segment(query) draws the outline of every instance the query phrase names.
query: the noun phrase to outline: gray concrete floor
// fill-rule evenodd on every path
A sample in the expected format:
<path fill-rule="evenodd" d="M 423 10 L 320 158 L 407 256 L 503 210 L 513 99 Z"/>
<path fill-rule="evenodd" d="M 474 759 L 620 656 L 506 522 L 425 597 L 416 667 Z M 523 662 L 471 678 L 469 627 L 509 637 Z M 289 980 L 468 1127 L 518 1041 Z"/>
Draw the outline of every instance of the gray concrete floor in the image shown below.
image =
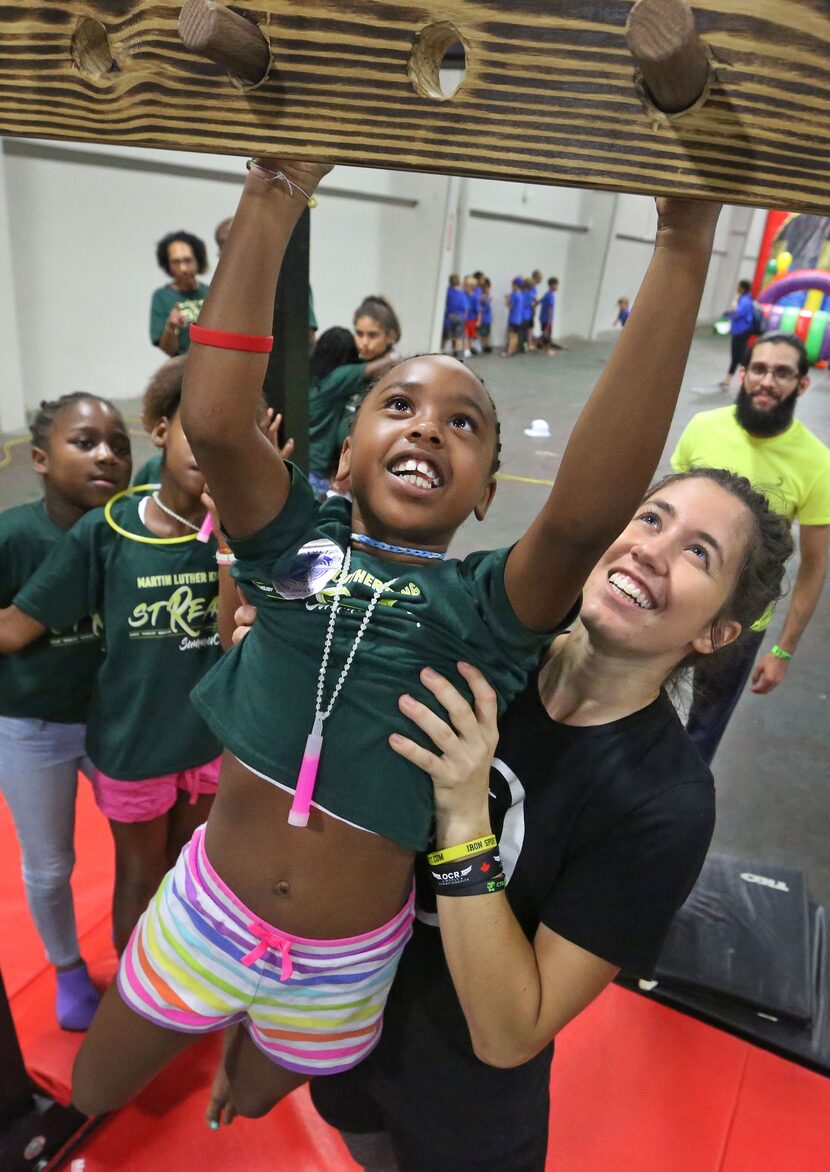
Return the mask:
<path fill-rule="evenodd" d="M 745 694 L 725 736 L 713 767 L 719 796 L 715 848 L 750 859 L 763 874 L 763 862 L 799 865 L 806 873 L 813 898 L 830 906 L 830 668 L 830 587 L 829 583 L 784 683 L 770 696 Z M 496 354 L 474 360 L 473 365 L 485 380 L 498 405 L 502 423 L 503 479 L 485 524 L 468 522 L 460 532 L 453 550 L 458 554 L 511 542 L 519 536 L 546 498 L 548 483 L 554 478 L 569 432 L 615 342 L 616 334 L 592 343 L 574 341 L 570 349 L 549 360 L 540 355 L 527 355 L 503 363 Z M 699 411 L 727 404 L 732 397 L 716 389 L 727 365 L 728 341 L 701 329 L 695 339 L 678 408 L 660 470 L 668 470 L 670 453 L 688 419 Z M 30 468 L 26 442 L 0 448 L 0 509 L 37 497 L 40 488 Z M 826 371 L 813 371 L 813 384 L 799 404 L 798 417 L 825 442 L 830 444 L 830 379 Z M 137 467 L 153 450 L 138 421 L 138 399 L 121 404 L 134 432 L 134 462 Z M 535 441 L 522 433 L 534 418 L 548 420 L 551 438 Z M 785 609 L 782 605 L 770 631 L 770 642 L 780 629 Z"/>

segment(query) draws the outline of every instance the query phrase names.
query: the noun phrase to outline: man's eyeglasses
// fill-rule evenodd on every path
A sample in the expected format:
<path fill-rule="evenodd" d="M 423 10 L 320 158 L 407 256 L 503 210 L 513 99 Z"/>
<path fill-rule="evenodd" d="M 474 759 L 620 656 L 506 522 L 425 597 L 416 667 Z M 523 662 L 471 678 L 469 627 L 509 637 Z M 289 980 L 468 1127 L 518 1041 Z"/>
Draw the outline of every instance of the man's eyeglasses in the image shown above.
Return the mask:
<path fill-rule="evenodd" d="M 770 374 L 776 383 L 785 385 L 796 381 L 799 377 L 798 371 L 792 368 L 785 366 L 779 366 L 771 367 L 759 362 L 751 362 L 747 368 L 747 372 L 752 378 L 759 379 L 763 378 L 765 375 Z"/>

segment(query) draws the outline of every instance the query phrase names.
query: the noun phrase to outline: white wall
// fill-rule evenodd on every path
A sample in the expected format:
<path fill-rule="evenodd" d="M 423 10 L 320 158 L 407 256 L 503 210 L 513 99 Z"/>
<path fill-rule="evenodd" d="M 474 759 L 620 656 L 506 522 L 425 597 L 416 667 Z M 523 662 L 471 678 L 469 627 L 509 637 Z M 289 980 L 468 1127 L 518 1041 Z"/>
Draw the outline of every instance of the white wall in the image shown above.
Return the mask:
<path fill-rule="evenodd" d="M 117 398 L 138 395 L 163 355 L 150 345 L 147 332 L 150 294 L 166 278 L 154 260 L 155 243 L 168 231 L 184 227 L 206 239 L 214 263 L 213 228 L 234 209 L 244 170 L 241 159 L 118 147 L 8 139 L 0 157 L 0 250 L 6 221 L 10 263 L 0 271 L 0 316 L 4 333 L 0 366 L 0 428 L 17 429 L 22 422 L 22 406 L 33 407 L 42 398 L 80 387 Z M 537 269 L 560 278 L 556 335 L 594 336 L 612 325 L 618 296 L 633 298 L 650 257 L 656 219 L 652 201 L 644 197 L 492 181 L 340 167 L 324 181 L 312 220 L 311 275 L 319 326 L 350 325 L 354 308 L 367 293 L 389 296 L 403 322 L 405 353 L 437 348 L 448 272 L 484 269 L 494 282 L 494 343 L 503 341 L 506 318 L 503 301 L 513 276 Z M 722 218 L 700 318 L 711 321 L 726 306 L 739 275 L 751 275 L 763 216 L 728 208 Z"/>
<path fill-rule="evenodd" d="M 150 295 L 167 278 L 155 261 L 155 243 L 168 231 L 184 227 L 205 239 L 212 266 L 217 258 L 212 234 L 217 223 L 233 212 L 244 173 L 243 162 L 229 157 L 6 140 L 4 154 L 11 246 L 11 265 L 25 402 L 31 408 L 42 398 L 78 387 L 117 398 L 138 395 L 163 355 L 149 343 L 148 326 Z M 340 168 L 324 182 L 312 220 L 311 278 L 319 326 L 351 323 L 354 310 L 366 293 L 383 293 L 391 299 L 405 325 L 404 346 L 412 351 L 430 349 L 433 330 L 433 307 L 441 279 L 441 231 L 450 179 L 437 176 Z"/>
<path fill-rule="evenodd" d="M 3 157 L 0 153 L 0 256 L 7 259 L 0 267 L 0 432 L 20 430 L 25 423 L 23 377 L 20 355 L 20 341 L 17 320 L 16 291 L 13 271 L 8 259 L 11 253 L 11 232 L 9 223 L 6 184 L 6 173 Z"/>
<path fill-rule="evenodd" d="M 639 195 L 622 194 L 616 197 L 616 210 L 597 299 L 597 309 L 590 336 L 595 336 L 611 328 L 617 313 L 617 300 L 626 296 L 632 303 L 650 260 L 657 222 L 654 199 Z M 766 213 L 755 213 L 749 209 L 725 206 L 719 219 L 715 237 L 712 260 L 701 302 L 699 322 L 715 321 L 731 302 L 739 276 L 752 275 L 755 260 L 747 257 L 747 234 L 755 216 L 762 220 Z"/>

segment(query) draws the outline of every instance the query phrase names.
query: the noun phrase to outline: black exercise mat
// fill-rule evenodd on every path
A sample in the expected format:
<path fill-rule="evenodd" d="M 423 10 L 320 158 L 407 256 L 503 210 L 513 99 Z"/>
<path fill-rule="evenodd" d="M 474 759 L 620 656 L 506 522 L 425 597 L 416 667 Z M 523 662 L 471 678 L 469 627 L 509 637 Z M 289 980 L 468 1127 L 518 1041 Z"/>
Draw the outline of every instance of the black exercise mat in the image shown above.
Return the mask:
<path fill-rule="evenodd" d="M 802 871 L 795 868 L 713 853 L 709 855 L 692 894 L 675 917 L 653 977 L 661 983 L 731 1001 L 804 1026 L 813 1022 L 813 978 L 811 962 L 808 892 Z"/>
<path fill-rule="evenodd" d="M 830 943 L 827 908 L 811 907 L 811 946 L 814 981 L 814 1018 L 812 1027 L 805 1027 L 783 1017 L 778 1020 L 732 1001 L 684 989 L 647 981 L 640 982 L 624 977 L 619 979 L 620 983 L 668 1006 L 742 1038 L 760 1047 L 825 1075 L 830 1075 Z"/>

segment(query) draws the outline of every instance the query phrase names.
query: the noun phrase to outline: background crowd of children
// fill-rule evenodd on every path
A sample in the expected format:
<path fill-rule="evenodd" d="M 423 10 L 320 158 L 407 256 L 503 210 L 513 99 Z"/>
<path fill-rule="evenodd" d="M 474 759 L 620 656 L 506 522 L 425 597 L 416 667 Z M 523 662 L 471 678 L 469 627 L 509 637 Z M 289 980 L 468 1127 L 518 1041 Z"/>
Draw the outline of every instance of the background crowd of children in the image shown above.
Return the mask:
<path fill-rule="evenodd" d="M 501 357 L 511 357 L 523 352 L 538 352 L 553 356 L 556 351 L 567 348 L 553 341 L 552 337 L 558 278 L 549 277 L 545 288 L 541 271 L 537 269 L 528 277 L 518 276 L 513 279 L 510 292 L 504 297 L 508 313 L 507 340 Z M 480 270 L 462 279 L 457 273 L 450 276 L 446 296 L 442 343 L 442 349 L 451 351 L 459 359 L 492 352 L 492 288 L 490 280 Z"/>

